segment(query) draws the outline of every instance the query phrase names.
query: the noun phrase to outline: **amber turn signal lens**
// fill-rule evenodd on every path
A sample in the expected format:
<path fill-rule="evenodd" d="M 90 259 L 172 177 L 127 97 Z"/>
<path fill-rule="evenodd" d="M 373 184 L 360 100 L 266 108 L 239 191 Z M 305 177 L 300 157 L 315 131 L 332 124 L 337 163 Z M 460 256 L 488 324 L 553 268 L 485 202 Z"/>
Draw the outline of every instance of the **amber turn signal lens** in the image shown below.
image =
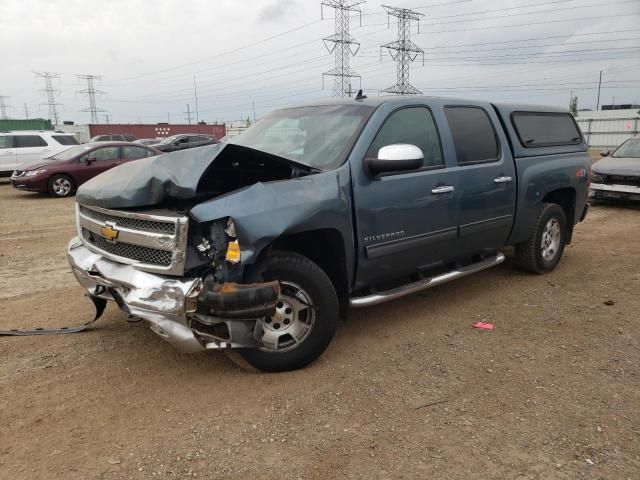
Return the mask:
<path fill-rule="evenodd" d="M 240 248 L 238 241 L 234 239 L 234 241 L 229 242 L 226 254 L 226 260 L 231 263 L 239 263 L 241 259 L 241 255 Z"/>

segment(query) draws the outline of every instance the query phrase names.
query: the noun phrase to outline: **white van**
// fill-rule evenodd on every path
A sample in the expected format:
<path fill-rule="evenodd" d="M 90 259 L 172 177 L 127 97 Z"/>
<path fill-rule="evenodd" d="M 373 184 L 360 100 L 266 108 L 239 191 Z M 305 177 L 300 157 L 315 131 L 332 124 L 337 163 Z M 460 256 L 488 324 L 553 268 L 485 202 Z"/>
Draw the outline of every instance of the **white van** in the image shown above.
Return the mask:
<path fill-rule="evenodd" d="M 73 134 L 61 132 L 49 131 L 11 131 L 7 132 L 0 132 L 0 176 L 10 176 L 13 171 L 20 168 L 21 165 L 54 155 L 79 143 Z"/>

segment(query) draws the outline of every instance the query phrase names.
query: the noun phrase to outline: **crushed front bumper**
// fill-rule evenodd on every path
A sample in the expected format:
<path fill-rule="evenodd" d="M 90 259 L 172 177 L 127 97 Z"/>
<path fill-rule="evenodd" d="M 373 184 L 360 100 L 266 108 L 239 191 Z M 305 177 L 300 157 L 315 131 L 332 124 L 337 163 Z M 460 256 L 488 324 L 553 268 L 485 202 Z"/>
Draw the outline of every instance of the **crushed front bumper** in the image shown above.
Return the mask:
<path fill-rule="evenodd" d="M 113 301 L 126 313 L 148 321 L 152 330 L 183 353 L 193 353 L 204 350 L 222 348 L 253 347 L 258 346 L 253 334 L 253 327 L 257 319 L 275 315 L 276 302 L 280 293 L 279 283 L 275 281 L 254 284 L 216 283 L 209 281 L 203 282 L 200 278 L 172 277 L 140 271 L 131 265 L 116 262 L 90 250 L 76 237 L 68 244 L 67 257 L 73 272 L 78 281 L 92 297 Z"/>
<path fill-rule="evenodd" d="M 631 185 L 601 184 L 592 183 L 590 187 L 589 198 L 600 199 L 619 199 L 640 201 L 640 187 Z"/>
<path fill-rule="evenodd" d="M 184 353 L 193 353 L 207 348 L 196 336 L 189 325 L 189 314 L 197 309 L 197 297 L 203 282 L 198 278 L 175 278 L 142 272 L 129 265 L 117 263 L 91 251 L 76 237 L 68 244 L 67 257 L 73 272 L 79 283 L 93 296 L 116 302 L 121 310 L 132 315 L 149 321 L 152 331 L 170 343 L 178 350 Z"/>

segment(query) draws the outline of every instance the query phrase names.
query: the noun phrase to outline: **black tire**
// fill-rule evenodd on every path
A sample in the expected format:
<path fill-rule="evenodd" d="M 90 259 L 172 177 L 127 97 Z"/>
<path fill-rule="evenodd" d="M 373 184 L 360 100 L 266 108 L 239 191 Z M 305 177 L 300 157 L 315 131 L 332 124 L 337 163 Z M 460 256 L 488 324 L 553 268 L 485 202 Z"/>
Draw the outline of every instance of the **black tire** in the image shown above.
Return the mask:
<path fill-rule="evenodd" d="M 325 272 L 316 264 L 306 257 L 295 253 L 275 252 L 268 258 L 262 275 L 265 280 L 276 280 L 299 286 L 307 293 L 310 298 L 313 309 L 308 309 L 308 315 L 314 315 L 312 326 L 302 341 L 288 350 L 282 351 L 262 349 L 240 349 L 239 353 L 254 367 L 264 372 L 275 372 L 288 371 L 302 368 L 312 362 L 322 354 L 329 344 L 335 333 L 339 316 L 338 298 L 334 286 Z M 286 285 L 281 283 L 282 292 L 286 294 Z M 277 321 L 268 318 L 268 322 Z"/>
<path fill-rule="evenodd" d="M 75 190 L 75 184 L 72 178 L 67 175 L 63 174 L 56 174 L 51 177 L 48 183 L 48 191 L 50 195 L 61 198 L 69 196 L 73 194 Z"/>
<path fill-rule="evenodd" d="M 537 216 L 533 232 L 528 241 L 515 246 L 515 261 L 517 266 L 522 269 L 530 272 L 540 274 L 552 271 L 556 267 L 560 260 L 564 250 L 567 234 L 567 221 L 563 208 L 556 204 L 550 203 L 543 203 Z M 548 224 L 554 220 L 559 224 L 559 245 L 554 249 L 547 251 L 547 259 L 543 254 L 543 236 Z M 550 252 L 554 252 L 552 256 Z"/>

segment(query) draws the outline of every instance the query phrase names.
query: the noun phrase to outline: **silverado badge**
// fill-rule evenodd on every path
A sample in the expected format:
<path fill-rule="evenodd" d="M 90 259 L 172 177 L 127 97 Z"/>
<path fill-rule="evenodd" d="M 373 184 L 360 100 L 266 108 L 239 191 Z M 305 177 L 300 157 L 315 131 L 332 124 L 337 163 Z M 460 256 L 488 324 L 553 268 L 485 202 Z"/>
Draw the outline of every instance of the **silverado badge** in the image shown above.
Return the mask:
<path fill-rule="evenodd" d="M 118 237 L 119 232 L 118 230 L 114 228 L 115 224 L 108 222 L 102 227 L 100 231 L 102 236 L 107 240 L 110 242 L 115 242 Z"/>

